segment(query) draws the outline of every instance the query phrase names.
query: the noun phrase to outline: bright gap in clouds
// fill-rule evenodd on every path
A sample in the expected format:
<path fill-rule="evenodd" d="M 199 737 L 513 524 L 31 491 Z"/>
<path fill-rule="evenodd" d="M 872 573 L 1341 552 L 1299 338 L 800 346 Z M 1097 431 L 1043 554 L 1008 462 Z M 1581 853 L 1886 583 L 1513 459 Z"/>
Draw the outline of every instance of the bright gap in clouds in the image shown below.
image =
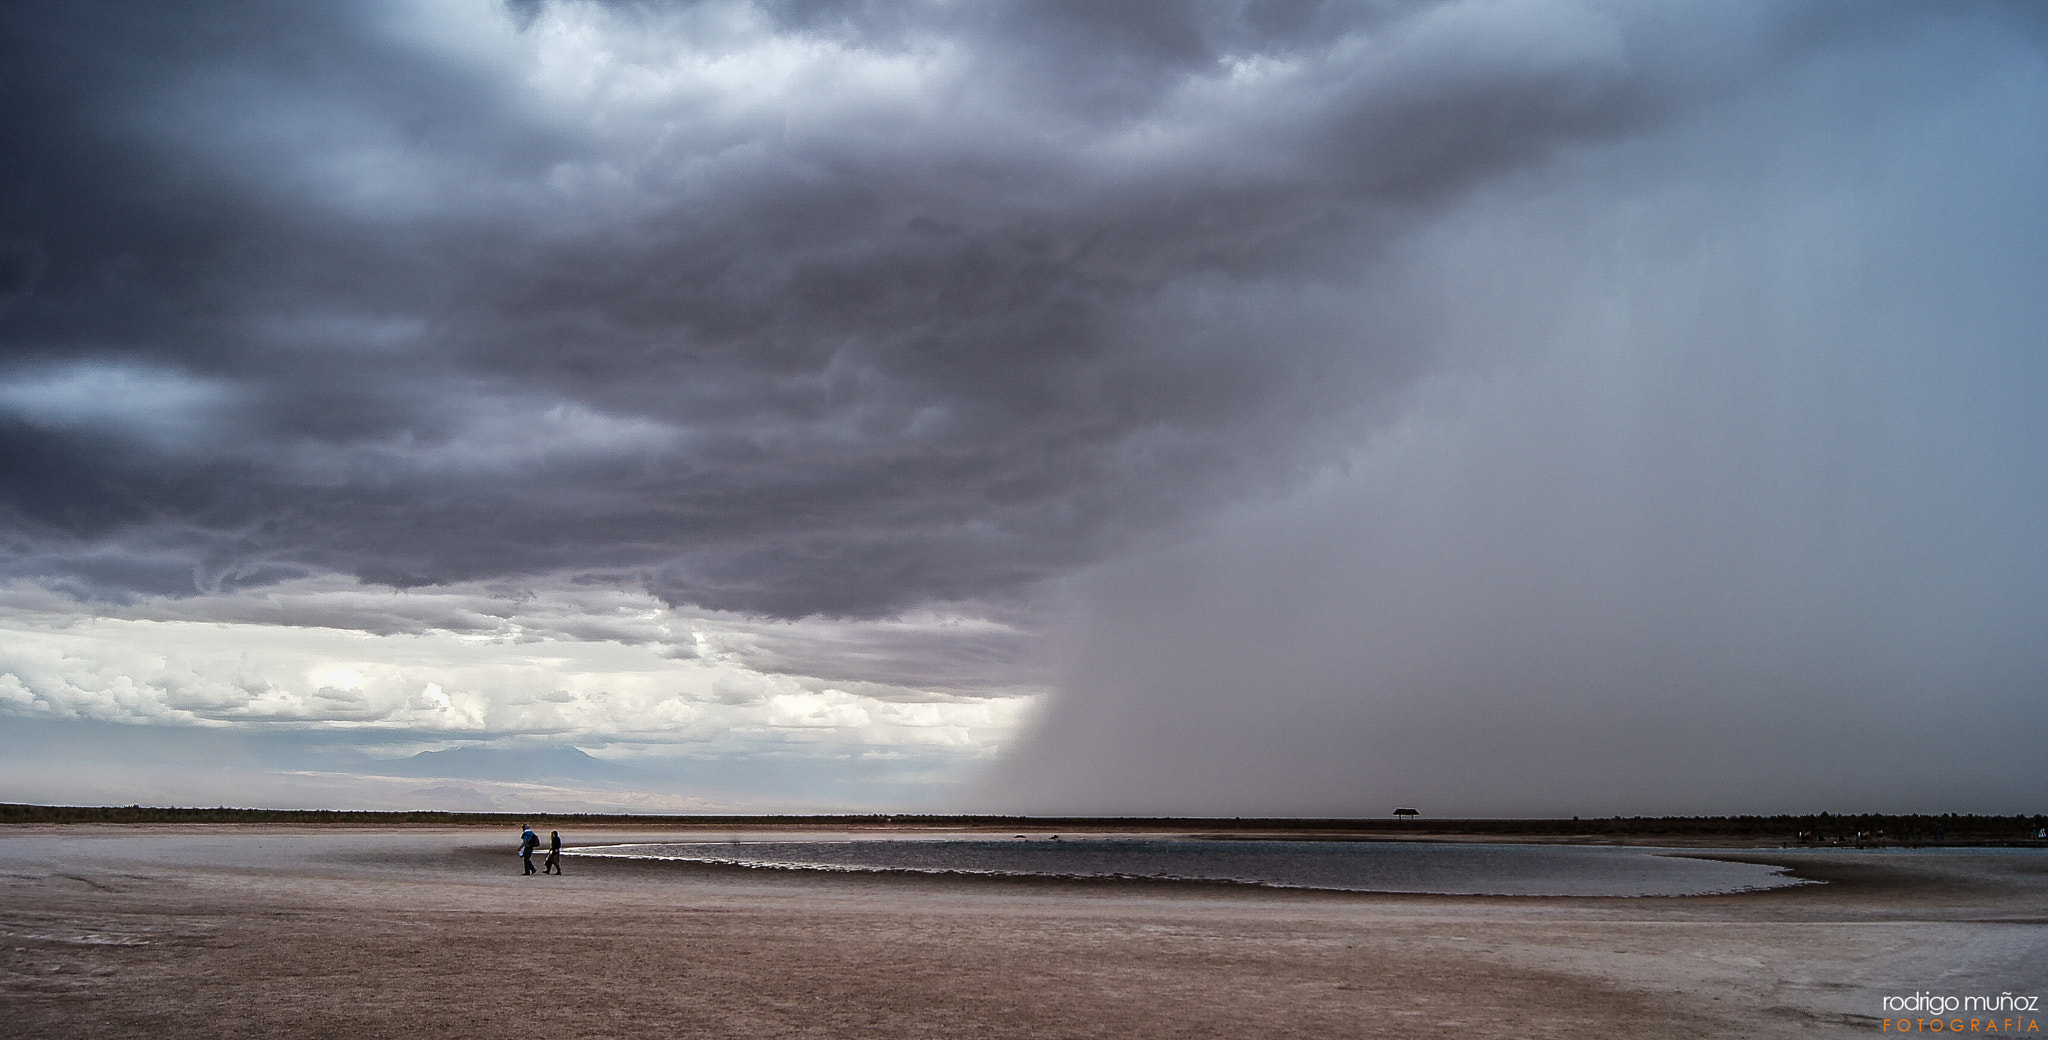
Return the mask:
<path fill-rule="evenodd" d="M 589 588 L 520 590 L 454 586 L 400 593 L 330 579 L 289 582 L 254 593 L 135 600 L 81 619 L 82 603 L 41 589 L 17 587 L 0 599 L 0 708 L 49 746 L 14 757 L 10 782 L 49 801 L 111 800 L 136 787 L 207 804 L 258 800 L 280 806 L 623 809 L 632 811 L 866 809 L 945 805 L 1013 732 L 1034 695 L 1017 631 L 987 620 L 921 614 L 880 622 L 765 622 L 669 608 L 647 595 Z M 412 755 L 463 747 L 489 748 L 491 755 L 415 761 Z M 134 748 L 142 731 L 152 734 L 147 754 Z M 60 769 L 46 753 L 60 747 L 68 762 Z M 588 763 L 561 748 L 588 751 Z"/>

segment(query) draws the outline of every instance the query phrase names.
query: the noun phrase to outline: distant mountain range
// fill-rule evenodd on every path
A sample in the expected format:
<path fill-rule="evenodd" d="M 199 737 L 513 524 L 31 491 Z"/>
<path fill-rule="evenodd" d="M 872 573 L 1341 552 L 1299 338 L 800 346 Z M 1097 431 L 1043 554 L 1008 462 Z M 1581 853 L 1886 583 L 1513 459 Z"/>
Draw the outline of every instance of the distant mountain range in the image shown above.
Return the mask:
<path fill-rule="evenodd" d="M 511 782 L 571 782 L 612 786 L 658 786 L 657 778 L 638 769 L 600 760 L 571 745 L 521 749 L 466 746 L 443 750 L 422 752 L 405 759 L 379 763 L 376 771 L 390 776 Z"/>

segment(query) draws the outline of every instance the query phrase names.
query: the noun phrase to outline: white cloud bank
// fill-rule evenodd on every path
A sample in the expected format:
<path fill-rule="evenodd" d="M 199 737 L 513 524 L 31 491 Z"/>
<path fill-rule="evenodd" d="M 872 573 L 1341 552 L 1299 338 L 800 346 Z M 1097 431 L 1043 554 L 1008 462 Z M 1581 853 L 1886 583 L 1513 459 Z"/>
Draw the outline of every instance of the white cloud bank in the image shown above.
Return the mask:
<path fill-rule="evenodd" d="M 182 729 L 265 734 L 263 739 L 365 749 L 382 759 L 471 743 L 510 749 L 568 745 L 644 770 L 650 793 L 504 789 L 483 798 L 492 805 L 577 804 L 649 809 L 778 804 L 774 790 L 747 794 L 705 772 L 724 760 L 772 760 L 816 780 L 898 759 L 935 784 L 933 798 L 965 782 L 1009 739 L 1042 689 L 1032 686 L 1019 632 L 988 620 L 927 614 L 874 622 L 766 622 L 669 608 L 650 596 L 611 589 L 443 587 L 401 592 L 330 578 L 295 581 L 257 591 L 182 598 L 140 597 L 123 605 L 85 604 L 43 588 L 18 584 L 0 593 L 0 721 L 92 724 L 148 727 L 172 744 Z M 276 772 L 265 783 L 266 797 L 317 791 L 356 804 L 477 802 L 475 785 L 421 795 L 419 781 L 378 781 L 375 760 L 357 765 L 369 779 Z M 47 799 L 107 794 L 92 772 L 70 767 L 71 785 L 46 780 L 36 785 Z M 871 806 L 878 796 L 855 785 L 823 798 L 828 806 Z M 16 774 L 43 755 L 28 747 L 17 752 Z"/>

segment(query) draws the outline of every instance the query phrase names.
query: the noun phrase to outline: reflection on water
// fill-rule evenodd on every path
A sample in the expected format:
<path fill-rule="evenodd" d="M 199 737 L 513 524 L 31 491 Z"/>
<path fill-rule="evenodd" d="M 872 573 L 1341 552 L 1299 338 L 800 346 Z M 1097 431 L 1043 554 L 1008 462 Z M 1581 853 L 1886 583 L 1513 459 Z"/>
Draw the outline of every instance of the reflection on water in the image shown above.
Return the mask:
<path fill-rule="evenodd" d="M 915 839 L 897 840 L 788 841 L 784 840 L 653 843 L 577 849 L 577 854 L 662 859 L 774 869 L 1066 878 L 1131 878 L 1239 883 L 1275 887 L 1365 892 L 1535 896 L 1668 896 L 1730 893 L 1801 884 L 1774 867 L 1677 857 L 1659 849 L 1543 845 L 1158 839 L 999 840 Z"/>

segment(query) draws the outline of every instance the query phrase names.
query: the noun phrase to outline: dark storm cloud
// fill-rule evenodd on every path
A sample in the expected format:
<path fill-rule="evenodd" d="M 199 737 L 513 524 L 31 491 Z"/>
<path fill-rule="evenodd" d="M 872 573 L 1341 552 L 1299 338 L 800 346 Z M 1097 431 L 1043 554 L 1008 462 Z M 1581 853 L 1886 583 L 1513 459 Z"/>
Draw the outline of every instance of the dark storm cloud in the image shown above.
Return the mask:
<path fill-rule="evenodd" d="M 932 600 L 1000 595 L 1058 575 L 1255 489 L 1278 489 L 1320 465 L 1439 358 L 1374 287 L 1384 244 L 1459 199 L 1584 147 L 1656 130 L 1844 25 L 1884 20 L 1865 8 L 1243 3 L 869 6 L 825 3 L 310 7 L 287 3 L 23 4 L 5 9 L 0 221 L 0 486 L 9 572 L 117 594 L 259 584 L 331 569 L 398 586 L 569 571 L 642 580 L 671 601 L 778 615 L 889 613 Z"/>

